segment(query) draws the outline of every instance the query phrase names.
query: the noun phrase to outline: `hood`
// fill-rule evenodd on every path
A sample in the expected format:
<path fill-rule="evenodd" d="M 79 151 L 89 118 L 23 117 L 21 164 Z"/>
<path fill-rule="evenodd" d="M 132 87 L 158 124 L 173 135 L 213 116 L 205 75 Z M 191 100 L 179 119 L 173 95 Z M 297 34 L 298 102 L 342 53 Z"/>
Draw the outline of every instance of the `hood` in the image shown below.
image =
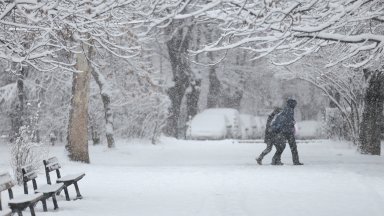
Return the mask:
<path fill-rule="evenodd" d="M 293 99 L 288 99 L 287 102 L 287 106 L 291 108 L 295 108 L 296 104 L 297 106 L 297 101 Z"/>

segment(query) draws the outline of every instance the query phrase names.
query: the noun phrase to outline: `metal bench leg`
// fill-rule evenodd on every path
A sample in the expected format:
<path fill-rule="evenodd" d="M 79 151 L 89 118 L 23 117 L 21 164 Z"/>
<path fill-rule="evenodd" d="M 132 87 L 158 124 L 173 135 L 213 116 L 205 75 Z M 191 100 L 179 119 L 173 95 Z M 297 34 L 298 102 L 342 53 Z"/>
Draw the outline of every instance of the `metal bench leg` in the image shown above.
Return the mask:
<path fill-rule="evenodd" d="M 32 205 L 30 206 L 29 206 L 31 214 L 31 216 L 35 216 L 34 206 Z"/>
<path fill-rule="evenodd" d="M 47 206 L 46 199 L 42 199 L 41 201 L 43 206 L 43 211 L 46 212 L 47 212 Z"/>
<path fill-rule="evenodd" d="M 74 182 L 74 184 L 76 191 L 77 195 L 76 199 L 82 199 L 82 195 L 80 193 L 79 188 L 77 182 Z"/>
<path fill-rule="evenodd" d="M 53 193 L 52 198 L 54 207 L 54 211 L 55 210 L 59 208 L 57 202 L 56 195 L 54 194 Z"/>
<path fill-rule="evenodd" d="M 69 195 L 67 187 L 64 188 L 65 196 L 67 201 L 70 201 Z"/>
<path fill-rule="evenodd" d="M 21 210 L 17 210 L 17 212 L 18 216 L 22 216 L 23 215 Z"/>

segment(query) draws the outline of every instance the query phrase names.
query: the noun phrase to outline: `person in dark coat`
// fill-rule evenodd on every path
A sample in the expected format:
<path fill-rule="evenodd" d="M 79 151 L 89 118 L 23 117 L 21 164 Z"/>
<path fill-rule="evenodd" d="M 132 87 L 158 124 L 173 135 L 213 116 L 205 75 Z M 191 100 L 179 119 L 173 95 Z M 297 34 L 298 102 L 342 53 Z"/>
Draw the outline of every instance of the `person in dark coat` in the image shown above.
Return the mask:
<path fill-rule="evenodd" d="M 269 116 L 268 116 L 266 124 L 265 132 L 264 141 L 267 145 L 265 149 L 256 159 L 257 163 L 260 165 L 262 165 L 262 161 L 265 156 L 266 155 L 271 152 L 273 146 L 273 142 L 274 134 L 272 133 L 271 126 L 272 121 L 278 113 L 280 113 L 282 109 L 278 107 L 277 106 Z"/>
<path fill-rule="evenodd" d="M 295 137 L 295 130 L 294 109 L 297 104 L 296 100 L 292 99 L 288 99 L 286 105 L 281 113 L 277 116 L 275 120 L 271 126 L 272 131 L 275 135 L 275 138 L 273 139 L 273 143 L 276 149 L 276 152 L 272 159 L 272 165 L 284 165 L 281 161 L 281 155 L 284 151 L 286 144 L 287 140 L 291 150 L 293 163 L 295 165 L 304 165 L 299 161 L 299 157 Z"/>

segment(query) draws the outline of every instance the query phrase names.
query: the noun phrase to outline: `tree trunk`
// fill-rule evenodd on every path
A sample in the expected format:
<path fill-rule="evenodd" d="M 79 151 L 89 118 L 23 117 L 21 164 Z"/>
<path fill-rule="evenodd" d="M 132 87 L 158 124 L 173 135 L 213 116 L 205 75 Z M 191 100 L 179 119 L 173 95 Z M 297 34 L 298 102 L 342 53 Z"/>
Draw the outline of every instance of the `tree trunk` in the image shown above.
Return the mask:
<path fill-rule="evenodd" d="M 363 117 L 360 128 L 360 143 L 359 149 L 362 154 L 376 155 L 380 155 L 381 151 L 380 137 L 381 135 L 381 122 L 383 119 L 384 92 L 384 75 L 382 71 L 373 71 L 364 70 L 364 74 L 368 81 L 368 86 L 365 97 L 364 102 L 365 102 L 364 106 Z"/>
<path fill-rule="evenodd" d="M 165 128 L 165 133 L 170 136 L 178 138 L 178 123 L 180 115 L 180 110 L 183 97 L 185 93 L 186 88 L 184 82 L 179 81 L 176 86 L 172 87 L 168 90 L 168 94 L 170 98 L 171 102 L 171 105 L 169 109 L 169 114 L 170 114 L 167 120 L 167 124 Z"/>
<path fill-rule="evenodd" d="M 198 103 L 200 94 L 201 80 L 198 79 L 191 82 L 190 85 L 191 90 L 186 94 L 187 104 L 187 115 L 188 119 L 192 118 L 197 114 L 198 110 Z"/>
<path fill-rule="evenodd" d="M 218 106 L 221 84 L 217 76 L 216 71 L 216 67 L 215 65 L 211 65 L 210 67 L 209 65 L 209 89 L 207 99 L 207 108 L 214 108 Z M 209 52 L 208 55 L 212 62 L 213 60 L 213 56 L 212 52 Z"/>
<path fill-rule="evenodd" d="M 218 107 L 219 103 L 221 86 L 220 80 L 218 79 L 216 71 L 217 67 L 214 65 L 210 65 L 209 68 L 209 88 L 207 98 L 207 108 L 213 108 Z M 209 44 L 213 42 L 213 36 L 215 33 L 214 31 L 215 27 L 212 27 L 208 25 L 207 24 L 206 29 L 204 32 L 206 39 Z M 213 52 L 209 52 L 208 51 L 207 56 L 209 59 L 211 64 L 214 62 L 214 57 Z"/>
<path fill-rule="evenodd" d="M 241 102 L 243 97 L 246 81 L 244 77 L 244 73 L 241 69 L 237 69 L 233 72 L 239 76 L 238 80 L 229 82 L 227 87 L 222 89 L 221 90 L 221 97 L 219 102 L 221 107 L 231 108 L 239 110 L 241 105 Z M 240 58 L 239 54 L 236 58 L 236 62 L 235 63 L 239 68 L 243 65 L 245 65 L 246 58 L 246 54 L 245 53 L 241 59 Z"/>
<path fill-rule="evenodd" d="M 23 68 L 22 66 L 20 73 L 17 77 L 18 77 L 17 80 L 18 97 L 19 101 L 18 105 L 19 105 L 21 111 L 25 110 L 24 109 L 25 101 L 26 94 L 25 96 L 24 86 L 25 70 L 24 66 Z"/>
<path fill-rule="evenodd" d="M 110 105 L 111 101 L 111 98 L 108 84 L 105 78 L 95 66 L 91 71 L 94 78 L 99 87 L 100 91 L 100 93 L 104 107 L 105 119 L 106 124 L 106 128 L 105 128 L 108 147 L 109 148 L 114 148 L 115 146 L 114 136 L 113 119 L 113 113 Z"/>
<path fill-rule="evenodd" d="M 16 87 L 17 85 L 18 102 L 16 105 L 15 113 L 13 114 L 12 115 L 12 131 L 11 142 L 13 142 L 20 134 L 20 128 L 25 124 L 24 120 L 25 116 L 25 99 L 26 97 L 24 85 L 25 72 L 25 68 L 23 67 L 22 67 L 20 72 L 17 76 Z"/>
<path fill-rule="evenodd" d="M 169 109 L 169 116 L 167 120 L 167 124 L 165 128 L 165 133 L 170 136 L 178 138 L 179 121 L 181 104 L 187 88 L 189 85 L 191 73 L 190 65 L 188 59 L 186 58 L 189 45 L 191 27 L 186 27 L 184 28 L 177 29 L 175 33 L 172 37 L 167 43 L 168 52 L 172 69 L 174 86 L 170 87 L 167 92 L 171 101 L 171 106 Z M 168 34 L 171 35 L 177 27 L 181 25 L 181 21 L 174 21 L 170 26 L 168 30 Z"/>
<path fill-rule="evenodd" d="M 233 92 L 232 93 L 230 88 L 229 90 L 230 87 L 229 87 L 222 91 L 220 105 L 218 106 L 222 107 L 231 108 L 239 110 L 241 105 L 241 101 L 243 97 L 243 91 L 238 89 Z"/>
<path fill-rule="evenodd" d="M 81 53 L 76 54 L 76 69 L 81 72 L 77 73 L 73 73 L 72 90 L 71 107 L 69 119 L 67 142 L 66 148 L 69 154 L 68 155 L 71 161 L 78 161 L 88 163 L 90 162 L 88 148 L 88 112 L 89 94 L 90 72 L 90 66 L 86 55 L 88 55 L 89 57 L 90 49 L 89 45 L 83 43 L 82 48 L 86 53 L 81 52 Z"/>

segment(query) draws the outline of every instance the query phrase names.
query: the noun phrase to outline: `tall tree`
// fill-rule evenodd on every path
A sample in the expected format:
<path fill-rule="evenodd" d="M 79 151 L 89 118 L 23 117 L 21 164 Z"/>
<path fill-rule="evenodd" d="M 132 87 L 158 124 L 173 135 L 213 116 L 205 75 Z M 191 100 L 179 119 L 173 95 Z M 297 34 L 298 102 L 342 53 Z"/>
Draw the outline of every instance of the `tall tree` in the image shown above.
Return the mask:
<path fill-rule="evenodd" d="M 381 137 L 383 117 L 384 97 L 384 74 L 382 70 L 376 71 L 370 71 L 369 69 L 365 69 L 364 72 L 365 78 L 367 79 L 368 85 L 365 95 L 364 104 L 365 104 L 364 109 L 363 116 L 360 128 L 360 141 L 361 145 L 359 146 L 360 150 L 363 154 L 380 155 L 381 153 Z"/>
<path fill-rule="evenodd" d="M 136 46 L 132 47 L 130 43 L 127 44 L 120 40 L 125 34 L 125 25 L 120 24 L 130 19 L 130 15 L 124 16 L 116 16 L 116 14 L 123 14 L 129 11 L 127 1 L 110 0 L 108 1 L 95 2 L 83 1 L 74 1 L 64 2 L 58 6 L 59 8 L 57 16 L 61 18 L 64 22 L 58 20 L 58 25 L 67 31 L 72 40 L 68 43 L 69 49 L 75 56 L 75 68 L 78 73 L 74 73 L 73 80 L 71 108 L 68 130 L 68 142 L 66 146 L 71 160 L 89 163 L 88 142 L 88 116 L 89 88 L 90 78 L 92 67 L 92 53 L 101 50 L 108 52 L 120 58 L 129 58 L 137 54 L 140 47 Z M 106 116 L 109 127 L 111 122 L 110 111 L 106 109 Z M 114 142 L 111 138 L 112 133 L 108 133 L 108 141 L 110 146 L 113 146 Z M 105 107 L 108 103 L 104 103 L 104 108 L 108 109 L 108 105 Z M 106 132 L 113 132 L 110 129 Z"/>
<path fill-rule="evenodd" d="M 74 161 L 79 161 L 89 163 L 90 161 L 88 150 L 88 112 L 89 92 L 89 88 L 91 69 L 88 59 L 91 53 L 91 48 L 87 43 L 83 43 L 81 48 L 83 49 L 76 56 L 76 64 L 75 68 L 80 72 L 73 73 L 72 88 L 71 111 L 70 112 L 68 130 L 68 134 L 66 148 L 69 154 L 69 158 Z"/>
<path fill-rule="evenodd" d="M 173 75 L 173 86 L 168 89 L 168 94 L 171 101 L 171 106 L 169 112 L 170 114 L 166 128 L 166 133 L 171 136 L 176 137 L 178 136 L 180 111 L 181 105 L 187 89 L 190 85 L 192 72 L 191 70 L 190 63 L 187 57 L 190 41 L 190 35 L 192 26 L 186 26 L 183 21 L 174 21 L 168 28 L 166 33 L 172 37 L 166 42 Z M 197 88 L 193 87 L 190 92 L 189 101 L 193 106 L 197 98 L 193 95 L 197 93 Z M 200 85 L 197 82 L 193 85 Z"/>

